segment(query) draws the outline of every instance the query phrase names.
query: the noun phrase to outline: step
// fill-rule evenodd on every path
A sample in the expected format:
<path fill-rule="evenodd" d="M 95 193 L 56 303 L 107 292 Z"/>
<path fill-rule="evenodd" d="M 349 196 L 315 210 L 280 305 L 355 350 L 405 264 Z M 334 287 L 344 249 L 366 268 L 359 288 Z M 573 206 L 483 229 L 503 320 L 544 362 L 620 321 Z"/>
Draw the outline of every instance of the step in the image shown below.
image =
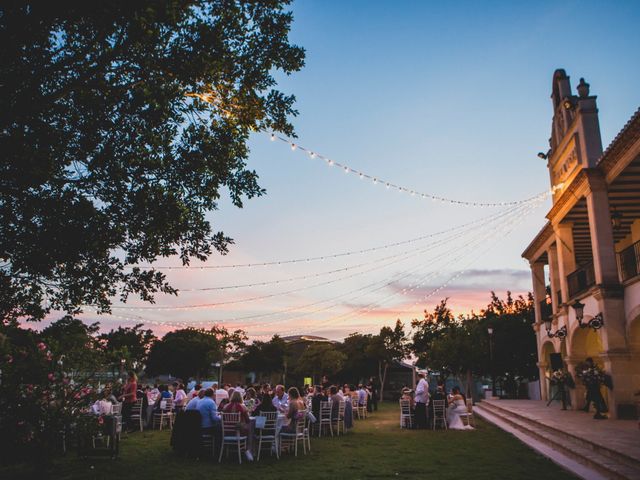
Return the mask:
<path fill-rule="evenodd" d="M 527 423 L 546 430 L 556 436 L 558 436 L 579 444 L 611 459 L 618 463 L 630 466 L 640 471 L 640 459 L 632 457 L 624 453 L 568 432 L 557 427 L 543 423 L 503 407 L 497 402 L 483 402 L 482 405 L 487 408 L 492 409 L 504 415 L 509 415 Z"/>
<path fill-rule="evenodd" d="M 522 441 L 564 468 L 581 477 L 589 480 L 602 479 L 631 480 L 640 478 L 640 470 L 625 463 L 621 463 L 579 443 L 562 436 L 559 436 L 533 421 L 523 421 L 520 417 L 502 409 L 487 407 L 487 402 L 474 407 L 474 411 L 480 416 L 513 434 Z"/>

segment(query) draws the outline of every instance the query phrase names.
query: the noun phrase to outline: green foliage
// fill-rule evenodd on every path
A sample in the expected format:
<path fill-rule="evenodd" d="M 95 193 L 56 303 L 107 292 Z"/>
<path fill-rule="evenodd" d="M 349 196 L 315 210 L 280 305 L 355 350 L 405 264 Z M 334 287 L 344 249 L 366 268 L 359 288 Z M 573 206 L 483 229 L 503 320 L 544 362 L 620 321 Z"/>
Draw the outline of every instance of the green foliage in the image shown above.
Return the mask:
<path fill-rule="evenodd" d="M 221 354 L 221 346 L 216 337 L 203 329 L 188 328 L 173 331 L 168 333 L 160 340 L 155 342 L 151 347 L 148 358 L 146 372 L 149 375 L 169 374 L 187 381 L 190 377 L 206 377 L 212 369 L 212 363 L 218 360 Z"/>
<path fill-rule="evenodd" d="M 94 305 L 101 312 L 109 312 L 113 296 L 125 300 L 132 294 L 151 302 L 156 292 L 175 293 L 161 272 L 135 265 L 178 254 L 185 265 L 193 259 L 204 260 L 215 251 L 225 254 L 232 240 L 222 232 L 215 233 L 207 213 L 217 209 L 222 189 L 227 191 L 234 205 L 242 207 L 244 199 L 264 194 L 254 171 L 246 169 L 247 141 L 252 131 L 272 130 L 294 134 L 287 117 L 295 114 L 293 97 L 276 90 L 275 72 L 292 73 L 304 66 L 304 51 L 287 40 L 293 15 L 285 10 L 289 1 L 207 0 L 173 0 L 166 2 L 139 1 L 133 2 L 2 2 L 0 10 L 0 149 L 3 156 L 0 169 L 0 319 L 42 319 L 51 309 L 76 314 L 83 305 Z M 208 100 L 188 95 L 205 92 Z"/>
<path fill-rule="evenodd" d="M 14 324 L 0 326 L 0 356 L 2 363 L 0 390 L 0 428 L 5 434 L 0 437 L 0 458 L 5 462 L 13 462 L 28 457 L 38 466 L 47 466 L 62 444 L 62 432 L 68 432 L 80 414 L 81 409 L 87 407 L 93 399 L 93 374 L 101 368 L 101 357 L 88 337 L 95 326 L 87 326 L 73 319 L 65 318 L 53 324 L 41 334 L 28 329 L 23 329 Z"/>
<path fill-rule="evenodd" d="M 418 358 L 418 366 L 427 367 L 445 376 L 454 375 L 458 376 L 467 375 L 468 379 L 472 374 L 489 377 L 493 373 L 508 386 L 511 395 L 515 397 L 518 382 L 525 379 L 534 379 L 538 376 L 535 333 L 532 328 L 534 321 L 534 308 L 532 296 L 513 298 L 509 291 L 505 300 L 499 298 L 491 291 L 491 301 L 486 308 L 477 314 L 462 315 L 455 319 L 447 304 L 446 298 L 431 312 L 425 310 L 424 320 L 412 320 L 413 332 L 411 346 L 412 350 Z M 493 365 L 490 360 L 488 327 L 493 327 Z"/>
<path fill-rule="evenodd" d="M 344 339 L 338 348 L 346 357 L 342 371 L 340 372 L 340 376 L 348 381 L 357 383 L 377 373 L 377 365 L 376 360 L 372 358 L 367 354 L 367 350 L 372 340 L 373 335 L 367 334 L 352 333 Z"/>
<path fill-rule="evenodd" d="M 126 370 L 134 369 L 139 370 L 146 361 L 150 348 L 157 338 L 150 329 L 144 330 L 142 324 L 137 324 L 132 327 L 124 327 L 120 326 L 116 329 L 98 336 L 98 341 L 105 355 L 107 364 L 111 366 L 112 370 L 122 367 Z"/>
<path fill-rule="evenodd" d="M 322 375 L 340 371 L 343 367 L 346 357 L 334 344 L 324 343 L 316 343 L 308 346 L 299 358 L 295 362 L 295 372 L 301 375 L 307 375 L 311 374 L 315 377 Z"/>
<path fill-rule="evenodd" d="M 256 372 L 259 376 L 267 376 L 276 373 L 280 373 L 284 371 L 285 357 L 287 353 L 286 343 L 277 335 L 267 342 L 255 341 L 246 347 L 245 351 L 240 360 L 240 365 L 248 372 Z"/>

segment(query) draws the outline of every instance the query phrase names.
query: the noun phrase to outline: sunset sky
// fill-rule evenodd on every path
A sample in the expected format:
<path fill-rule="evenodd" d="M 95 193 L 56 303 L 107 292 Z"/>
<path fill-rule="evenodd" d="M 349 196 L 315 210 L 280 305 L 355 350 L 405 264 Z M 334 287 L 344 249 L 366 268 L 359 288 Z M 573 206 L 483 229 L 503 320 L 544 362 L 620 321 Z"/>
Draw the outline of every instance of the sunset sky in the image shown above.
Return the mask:
<path fill-rule="evenodd" d="M 640 104 L 640 3 L 636 1 L 608 2 L 434 2 L 312 1 L 296 1 L 291 40 L 307 49 L 306 68 L 290 77 L 279 77 L 281 91 L 296 94 L 299 116 L 292 120 L 299 138 L 294 141 L 349 167 L 422 193 L 471 202 L 510 202 L 534 196 L 550 188 L 545 162 L 535 154 L 548 149 L 551 119 L 551 79 L 555 68 L 565 68 L 574 87 L 583 76 L 598 99 L 603 142 L 606 147 Z M 531 288 L 528 264 L 519 256 L 543 224 L 551 200 L 510 213 L 503 208 L 476 208 L 445 204 L 394 191 L 324 162 L 260 133 L 252 137 L 249 167 L 256 170 L 268 195 L 247 201 L 241 210 L 225 199 L 210 217 L 215 231 L 222 230 L 236 241 L 227 257 L 211 256 L 206 266 L 285 261 L 357 251 L 422 237 L 487 217 L 470 226 L 401 245 L 329 259 L 262 267 L 173 269 L 165 271 L 173 285 L 184 290 L 178 298 L 158 297 L 156 308 L 213 304 L 217 306 L 155 311 L 136 301 L 126 304 L 142 310 L 115 308 L 113 318 L 86 313 L 80 317 L 87 321 L 99 320 L 104 328 L 141 321 L 160 334 L 179 326 L 222 324 L 246 329 L 251 336 L 307 333 L 339 339 L 354 331 L 373 332 L 399 318 L 407 322 L 446 297 L 457 314 L 486 306 L 490 291 L 523 293 Z M 269 285 L 219 290 L 204 289 L 278 281 Z M 179 266 L 177 258 L 158 261 L 160 266 Z"/>

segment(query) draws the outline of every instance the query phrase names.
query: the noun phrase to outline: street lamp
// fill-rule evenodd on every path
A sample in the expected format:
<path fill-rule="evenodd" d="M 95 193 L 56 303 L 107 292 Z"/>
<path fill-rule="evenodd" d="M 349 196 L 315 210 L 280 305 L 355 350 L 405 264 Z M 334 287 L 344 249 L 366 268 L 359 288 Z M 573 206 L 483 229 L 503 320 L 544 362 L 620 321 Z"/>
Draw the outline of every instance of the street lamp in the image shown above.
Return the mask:
<path fill-rule="evenodd" d="M 583 324 L 584 314 L 584 309 L 585 305 L 578 300 L 571 305 L 575 312 L 577 321 L 580 328 L 592 328 L 593 330 L 597 330 L 601 328 L 604 323 L 603 314 L 599 313 L 587 322 Z"/>
<path fill-rule="evenodd" d="M 558 338 L 562 340 L 563 339 L 567 336 L 567 330 L 566 326 L 564 326 L 559 329 L 555 332 L 551 332 L 552 324 L 552 319 L 553 318 L 549 317 L 544 320 L 544 321 L 547 334 L 549 338 L 554 338 L 554 337 Z"/>
<path fill-rule="evenodd" d="M 493 334 L 494 330 L 493 327 L 488 327 L 487 331 L 489 336 L 490 358 L 490 364 L 492 384 L 492 396 L 496 397 L 495 386 L 495 373 L 493 357 Z"/>

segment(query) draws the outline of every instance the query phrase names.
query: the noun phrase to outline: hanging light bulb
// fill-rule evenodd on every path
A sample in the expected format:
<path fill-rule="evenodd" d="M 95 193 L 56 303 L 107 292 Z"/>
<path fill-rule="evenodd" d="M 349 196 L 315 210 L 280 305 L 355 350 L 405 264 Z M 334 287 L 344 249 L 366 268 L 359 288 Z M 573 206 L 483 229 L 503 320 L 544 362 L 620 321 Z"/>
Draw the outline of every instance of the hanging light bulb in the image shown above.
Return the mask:
<path fill-rule="evenodd" d="M 276 138 L 274 134 L 272 133 L 270 137 L 270 139 L 272 142 L 275 141 Z"/>
<path fill-rule="evenodd" d="M 349 167 L 345 166 L 344 169 L 345 174 L 348 174 L 349 172 Z"/>
<path fill-rule="evenodd" d="M 291 149 L 293 152 L 296 148 L 296 145 L 297 144 L 293 143 L 291 145 Z"/>

